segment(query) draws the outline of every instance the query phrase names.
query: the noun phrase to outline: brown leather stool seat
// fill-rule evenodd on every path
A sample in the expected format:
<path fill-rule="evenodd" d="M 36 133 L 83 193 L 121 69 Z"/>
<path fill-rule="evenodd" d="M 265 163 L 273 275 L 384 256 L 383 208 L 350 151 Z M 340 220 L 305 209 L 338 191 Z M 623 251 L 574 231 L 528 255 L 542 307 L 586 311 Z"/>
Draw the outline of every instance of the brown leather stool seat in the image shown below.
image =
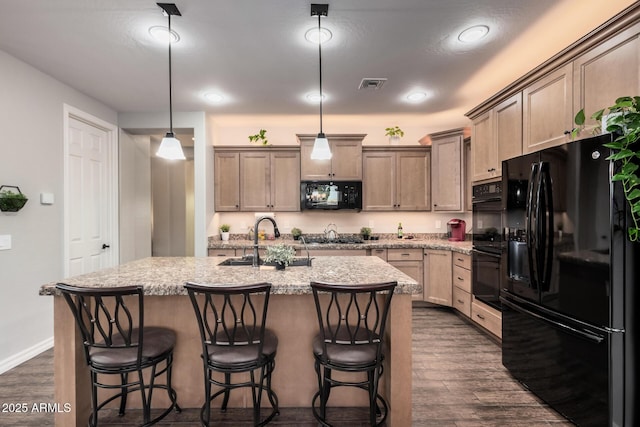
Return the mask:
<path fill-rule="evenodd" d="M 371 426 L 379 426 L 384 424 L 388 414 L 388 403 L 378 392 L 379 379 L 383 371 L 383 343 L 387 316 L 396 282 L 355 285 L 349 285 L 312 282 L 311 285 L 318 318 L 319 332 L 313 339 L 312 346 L 319 388 L 312 400 L 312 410 L 315 418 L 323 426 L 331 426 L 327 419 L 326 410 L 332 388 L 347 386 L 367 390 L 369 399 L 369 421 Z M 367 380 L 351 381 L 332 379 L 332 370 L 355 373 L 366 372 Z"/>
<path fill-rule="evenodd" d="M 144 327 L 143 295 L 141 286 L 134 286 L 103 288 L 89 288 L 77 287 L 59 283 L 56 287 L 62 294 L 70 307 L 83 338 L 85 358 L 90 371 L 92 386 L 92 413 L 88 424 L 93 427 L 98 426 L 98 411 L 108 403 L 119 398 L 120 402 L 119 415 L 124 416 L 128 394 L 136 391 L 140 392 L 143 409 L 143 426 L 153 425 L 164 418 L 173 410 L 180 412 L 176 393 L 171 384 L 173 353 L 177 337 L 173 330 L 161 327 Z M 155 418 L 151 419 L 151 400 L 154 389 L 166 389 L 171 405 Z M 98 388 L 116 390 L 117 392 L 98 404 Z M 112 385 L 98 379 L 104 375 L 120 375 L 120 383 Z M 166 384 L 158 384 L 155 380 L 165 373 Z M 134 317 L 128 305 L 137 307 L 138 315 Z M 143 372 L 150 374 L 143 376 Z"/>

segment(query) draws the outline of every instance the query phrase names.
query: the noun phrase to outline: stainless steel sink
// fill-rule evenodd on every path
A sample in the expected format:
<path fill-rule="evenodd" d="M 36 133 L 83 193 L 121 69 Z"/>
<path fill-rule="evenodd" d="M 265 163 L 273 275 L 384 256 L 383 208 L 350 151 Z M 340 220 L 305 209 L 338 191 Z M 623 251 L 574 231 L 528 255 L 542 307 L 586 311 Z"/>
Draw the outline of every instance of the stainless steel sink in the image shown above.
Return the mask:
<path fill-rule="evenodd" d="M 252 266 L 252 258 L 228 258 L 218 264 L 220 266 Z M 295 258 L 292 263 L 289 264 L 289 267 L 300 266 L 312 266 L 312 258 Z M 265 265 L 274 266 L 276 263 L 265 263 L 264 261 L 260 260 L 261 265 Z"/>

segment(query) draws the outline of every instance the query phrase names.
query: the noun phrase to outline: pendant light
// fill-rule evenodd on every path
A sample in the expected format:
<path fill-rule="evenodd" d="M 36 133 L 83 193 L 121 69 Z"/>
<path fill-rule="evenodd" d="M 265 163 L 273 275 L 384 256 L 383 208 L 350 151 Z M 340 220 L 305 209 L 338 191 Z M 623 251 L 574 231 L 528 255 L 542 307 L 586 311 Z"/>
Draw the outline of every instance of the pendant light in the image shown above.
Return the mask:
<path fill-rule="evenodd" d="M 182 16 L 176 5 L 172 3 L 157 3 L 158 6 L 163 9 L 164 14 L 168 17 L 168 38 L 169 60 L 169 97 L 170 129 L 162 140 L 159 148 L 156 154 L 159 157 L 171 160 L 184 160 L 185 158 L 180 142 L 175 136 L 173 131 L 172 110 L 172 64 L 171 47 L 172 43 L 171 38 L 171 16 L 173 15 Z"/>
<path fill-rule="evenodd" d="M 310 157 L 314 160 L 327 160 L 332 158 L 332 154 L 330 148 L 329 143 L 323 131 L 322 124 L 323 102 L 322 79 L 322 44 L 320 36 L 318 41 L 319 55 L 319 79 L 320 101 L 320 131 L 316 137 Z M 318 16 L 318 31 L 320 34 L 321 28 L 321 16 L 328 16 L 328 4 L 311 4 L 311 16 Z"/>

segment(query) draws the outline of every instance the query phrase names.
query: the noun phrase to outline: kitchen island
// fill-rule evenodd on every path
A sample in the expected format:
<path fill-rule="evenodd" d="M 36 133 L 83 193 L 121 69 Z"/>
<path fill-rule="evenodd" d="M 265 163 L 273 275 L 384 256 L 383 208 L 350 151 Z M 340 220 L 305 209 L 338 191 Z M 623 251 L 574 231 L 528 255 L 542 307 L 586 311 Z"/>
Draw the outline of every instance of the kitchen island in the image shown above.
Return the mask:
<path fill-rule="evenodd" d="M 310 282 L 317 281 L 351 284 L 398 281 L 390 310 L 384 377 L 380 390 L 390 404 L 389 426 L 411 426 L 411 294 L 422 291 L 417 282 L 377 257 L 338 257 L 314 258 L 311 267 L 290 267 L 281 272 L 269 267 L 254 268 L 250 266 L 220 266 L 225 258 L 147 258 L 97 272 L 73 277 L 60 281 L 71 285 L 97 287 L 143 285 L 145 297 L 145 325 L 170 327 L 177 333 L 173 370 L 173 385 L 177 392 L 179 404 L 184 408 L 199 408 L 203 402 L 203 378 L 200 340 L 193 309 L 182 284 L 188 281 L 204 284 L 238 284 L 269 282 L 273 284 L 267 325 L 277 333 L 279 340 L 273 383 L 281 407 L 308 407 L 317 388 L 317 382 L 311 348 L 312 338 L 318 330 Z M 54 295 L 54 337 L 55 401 L 71 404 L 71 412 L 56 414 L 56 426 L 85 426 L 90 410 L 90 385 L 80 337 L 70 311 L 63 298 L 55 292 L 55 283 L 42 286 L 40 295 Z M 331 406 L 366 406 L 366 393 L 345 389 L 332 393 Z M 229 405 L 233 407 L 251 407 L 250 395 L 239 390 L 232 395 Z M 154 396 L 160 406 L 167 404 L 162 392 Z M 136 407 L 135 399 L 131 399 L 130 406 Z"/>

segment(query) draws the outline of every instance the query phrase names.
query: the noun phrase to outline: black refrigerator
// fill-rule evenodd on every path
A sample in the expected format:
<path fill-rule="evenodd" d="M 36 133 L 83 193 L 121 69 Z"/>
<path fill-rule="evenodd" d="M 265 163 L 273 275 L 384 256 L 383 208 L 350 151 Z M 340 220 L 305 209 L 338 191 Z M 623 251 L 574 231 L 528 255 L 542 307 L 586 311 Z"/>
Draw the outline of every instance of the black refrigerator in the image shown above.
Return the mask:
<path fill-rule="evenodd" d="M 611 151 L 602 145 L 612 140 L 611 134 L 573 142 L 505 161 L 502 166 L 504 219 L 507 259 L 501 282 L 503 364 L 516 379 L 568 419 L 580 426 L 640 426 L 639 398 L 635 388 L 638 381 L 637 351 L 640 304 L 640 278 L 634 271 L 640 262 L 638 243 L 630 243 L 626 231 L 630 218 L 620 183 L 610 180 L 616 166 L 607 158 Z"/>

